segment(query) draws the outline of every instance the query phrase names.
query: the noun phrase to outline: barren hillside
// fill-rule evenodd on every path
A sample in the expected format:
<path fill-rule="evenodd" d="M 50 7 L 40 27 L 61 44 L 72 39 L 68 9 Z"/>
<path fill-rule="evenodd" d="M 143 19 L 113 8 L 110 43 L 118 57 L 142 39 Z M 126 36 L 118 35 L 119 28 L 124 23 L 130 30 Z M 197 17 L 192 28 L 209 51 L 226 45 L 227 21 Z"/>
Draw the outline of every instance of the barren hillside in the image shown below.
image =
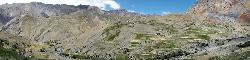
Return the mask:
<path fill-rule="evenodd" d="M 144 15 L 136 13 L 132 13 L 122 9 L 118 10 L 105 11 L 93 6 L 83 5 L 76 6 L 70 5 L 54 5 L 41 3 L 37 2 L 8 4 L 0 5 L 0 23 L 1 28 L 0 37 L 0 47 L 2 50 L 8 52 L 0 52 L 0 59 L 40 59 L 58 59 L 62 60 L 83 59 L 125 60 L 137 60 L 141 59 L 144 60 L 167 59 L 182 59 L 213 60 L 217 59 L 221 60 L 226 59 L 232 59 L 231 57 L 238 57 L 233 59 L 247 59 L 249 50 L 250 36 L 249 18 L 249 8 L 250 2 L 247 0 L 198 0 L 196 4 L 185 13 L 175 14 L 171 14 L 163 16 L 153 15 Z M 10 54 L 8 55 L 1 55 L 3 54 Z M 242 53 L 244 54 L 237 54 Z"/>

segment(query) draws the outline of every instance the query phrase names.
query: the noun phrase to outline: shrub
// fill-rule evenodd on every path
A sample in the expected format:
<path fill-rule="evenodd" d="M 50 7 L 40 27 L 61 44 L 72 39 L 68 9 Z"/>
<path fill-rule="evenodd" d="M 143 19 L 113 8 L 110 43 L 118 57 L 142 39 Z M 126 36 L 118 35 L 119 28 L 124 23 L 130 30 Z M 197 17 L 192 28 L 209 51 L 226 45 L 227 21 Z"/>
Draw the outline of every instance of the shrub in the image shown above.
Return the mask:
<path fill-rule="evenodd" d="M 19 53 L 14 50 L 15 49 L 10 49 L 0 48 L 0 57 L 8 60 L 9 59 L 16 59 L 25 60 L 29 60 L 29 58 L 23 56 L 18 54 Z"/>

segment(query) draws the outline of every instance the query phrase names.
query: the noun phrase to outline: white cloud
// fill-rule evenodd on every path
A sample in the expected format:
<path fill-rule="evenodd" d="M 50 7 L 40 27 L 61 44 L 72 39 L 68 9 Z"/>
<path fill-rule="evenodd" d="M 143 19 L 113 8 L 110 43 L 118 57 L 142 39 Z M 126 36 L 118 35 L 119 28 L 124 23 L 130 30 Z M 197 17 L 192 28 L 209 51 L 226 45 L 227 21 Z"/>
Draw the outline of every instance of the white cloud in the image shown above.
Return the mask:
<path fill-rule="evenodd" d="M 145 16 L 146 13 L 133 10 L 126 10 L 129 12 L 135 13 L 144 14 Z"/>
<path fill-rule="evenodd" d="M 128 12 L 136 13 L 135 12 L 137 11 L 133 10 L 128 10 Z"/>
<path fill-rule="evenodd" d="M 113 9 L 120 9 L 120 5 L 116 2 L 113 0 L 0 0 L 0 6 L 2 4 L 9 3 L 7 4 L 18 3 L 22 3 L 37 2 L 42 2 L 48 4 L 61 4 L 76 5 L 80 5 L 78 4 L 87 5 L 96 6 L 103 10 L 107 9 L 107 7 L 111 7 Z"/>
<path fill-rule="evenodd" d="M 162 12 L 162 15 L 166 15 L 171 14 L 171 12 Z"/>

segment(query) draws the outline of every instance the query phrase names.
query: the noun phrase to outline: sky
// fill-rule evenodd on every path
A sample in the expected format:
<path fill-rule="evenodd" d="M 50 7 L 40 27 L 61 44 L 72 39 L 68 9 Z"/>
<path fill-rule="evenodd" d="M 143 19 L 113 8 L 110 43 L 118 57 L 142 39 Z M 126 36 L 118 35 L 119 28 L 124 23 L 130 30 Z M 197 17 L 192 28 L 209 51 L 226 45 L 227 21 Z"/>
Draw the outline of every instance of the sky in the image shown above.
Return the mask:
<path fill-rule="evenodd" d="M 148 14 L 163 14 L 176 13 L 180 13 L 185 11 L 193 5 L 196 1 L 197 0 L 116 0 L 118 4 L 120 4 L 122 8 L 126 9 L 133 12 L 138 12 Z"/>
<path fill-rule="evenodd" d="M 0 0 L 0 4 L 4 4 L 6 3 L 10 4 L 15 3 L 21 3 L 38 2 L 42 2 L 48 4 L 61 4 L 76 5 L 76 6 L 80 4 L 85 5 L 97 6 L 98 7 L 103 10 L 123 9 L 125 9 L 129 11 L 129 12 L 133 12 L 145 14 L 158 14 L 163 15 L 173 13 L 179 13 L 184 12 L 195 3 L 196 0 Z"/>

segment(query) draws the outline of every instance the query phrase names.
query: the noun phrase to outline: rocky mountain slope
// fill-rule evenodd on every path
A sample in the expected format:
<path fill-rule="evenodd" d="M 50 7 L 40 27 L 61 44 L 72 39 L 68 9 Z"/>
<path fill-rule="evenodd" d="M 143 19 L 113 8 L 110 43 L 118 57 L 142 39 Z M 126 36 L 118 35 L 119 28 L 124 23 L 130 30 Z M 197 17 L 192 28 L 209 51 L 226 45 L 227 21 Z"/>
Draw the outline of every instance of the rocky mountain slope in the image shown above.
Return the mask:
<path fill-rule="evenodd" d="M 210 19 L 219 20 L 226 21 L 235 22 L 239 17 L 245 13 L 249 13 L 249 9 L 250 3 L 249 5 L 250 1 L 248 0 L 199 0 L 194 7 L 190 8 L 188 12 L 188 13 L 193 14 L 198 14 L 198 17 L 205 19 Z"/>
<path fill-rule="evenodd" d="M 244 24 L 240 21 L 249 21 L 248 16 L 248 0 L 242 0 L 238 1 L 234 0 L 223 0 L 219 1 L 215 0 L 199 0 L 195 6 L 185 13 L 179 14 L 171 14 L 164 16 L 148 15 L 144 15 L 128 12 L 122 9 L 120 10 L 103 11 L 96 7 L 84 5 L 75 6 L 67 5 L 54 5 L 35 2 L 29 3 L 21 3 L 0 5 L 0 17 L 1 25 L 0 42 L 1 40 L 0 48 L 11 53 L 6 53 L 0 52 L 1 59 L 18 59 L 18 57 L 23 57 L 23 59 L 58 59 L 62 60 L 83 59 L 107 59 L 126 60 L 130 59 L 135 60 L 140 59 L 144 60 L 149 59 L 196 59 L 200 60 L 217 59 L 231 59 L 227 56 L 235 56 L 234 53 L 241 53 L 248 52 L 249 41 L 250 37 L 248 36 L 250 28 L 244 22 Z M 2 54 L 8 54 L 11 56 L 3 56 Z M 239 57 L 239 59 L 244 59 L 248 57 Z M 221 7 L 229 7 L 227 8 L 219 8 Z"/>

